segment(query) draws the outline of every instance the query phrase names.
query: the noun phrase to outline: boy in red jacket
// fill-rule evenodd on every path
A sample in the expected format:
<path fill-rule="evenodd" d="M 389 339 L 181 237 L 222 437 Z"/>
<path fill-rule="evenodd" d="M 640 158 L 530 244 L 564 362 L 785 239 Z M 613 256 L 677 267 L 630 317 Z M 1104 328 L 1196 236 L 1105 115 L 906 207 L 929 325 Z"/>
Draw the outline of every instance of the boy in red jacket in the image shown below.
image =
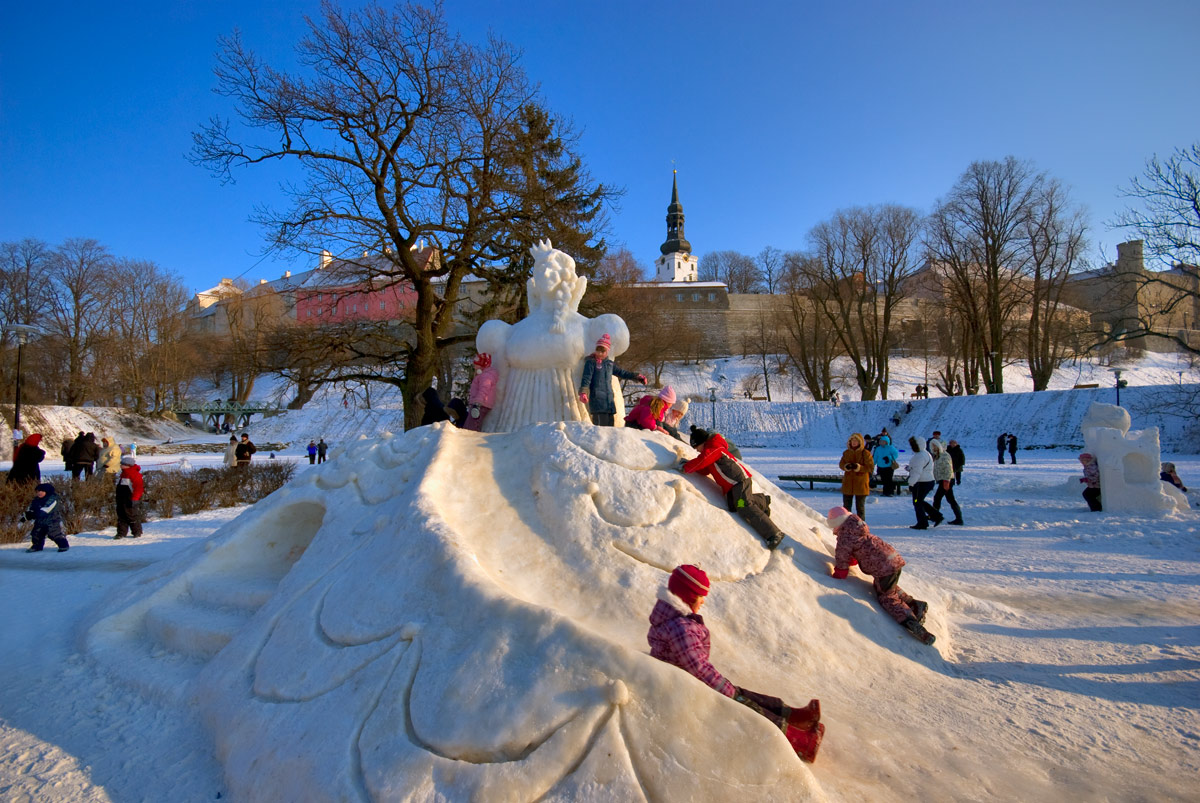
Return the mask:
<path fill-rule="evenodd" d="M 871 533 L 863 521 L 843 507 L 835 507 L 828 512 L 827 521 L 837 539 L 833 577 L 837 579 L 846 579 L 850 566 L 857 564 L 861 572 L 872 577 L 874 590 L 881 607 L 916 638 L 929 646 L 936 638 L 923 627 L 928 607 L 926 602 L 914 599 L 900 588 L 898 583 L 905 561 L 892 546 Z"/>
<path fill-rule="evenodd" d="M 784 538 L 784 534 L 770 518 L 770 497 L 764 494 L 752 492 L 751 474 L 748 469 L 730 454 L 728 444 L 719 433 L 710 433 L 699 427 L 691 426 L 690 444 L 700 452 L 699 456 L 689 461 L 682 461 L 679 467 L 684 473 L 700 473 L 708 475 L 721 489 L 725 496 L 729 510 L 736 513 L 752 527 L 764 540 L 768 549 L 774 550 Z"/>
<path fill-rule="evenodd" d="M 800 758 L 810 763 L 815 760 L 825 729 L 820 722 L 820 703 L 815 698 L 802 708 L 789 707 L 779 698 L 761 694 L 737 687 L 722 676 L 710 662 L 710 633 L 699 613 L 710 588 L 707 574 L 694 565 L 681 565 L 672 570 L 666 588 L 660 589 L 657 602 L 650 616 L 651 626 L 647 635 L 652 657 L 679 667 L 719 692 L 750 708 L 769 720 L 782 731 Z"/>
<path fill-rule="evenodd" d="M 127 536 L 135 538 L 142 536 L 141 516 L 139 508 L 144 489 L 144 482 L 140 469 L 132 455 L 126 455 L 121 458 L 122 469 L 116 484 L 115 500 L 117 517 L 117 532 L 113 539 L 121 539 Z"/>

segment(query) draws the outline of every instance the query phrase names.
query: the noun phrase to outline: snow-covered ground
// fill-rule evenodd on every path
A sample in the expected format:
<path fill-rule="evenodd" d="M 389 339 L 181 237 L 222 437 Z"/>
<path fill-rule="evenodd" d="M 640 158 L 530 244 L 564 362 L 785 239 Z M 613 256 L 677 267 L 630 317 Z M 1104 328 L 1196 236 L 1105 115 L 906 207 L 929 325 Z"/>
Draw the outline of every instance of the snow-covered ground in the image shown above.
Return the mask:
<path fill-rule="evenodd" d="M 839 582 L 825 575 L 831 540 L 818 515 L 841 501 L 833 487 L 776 492 L 773 516 L 792 537 L 773 556 L 703 485 L 670 472 L 671 444 L 630 432 L 610 441 L 569 426 L 562 434 L 486 436 L 439 430 L 361 444 L 316 470 L 304 463 L 293 486 L 246 511 L 228 510 L 150 523 L 141 542 L 113 542 L 109 532 L 75 535 L 70 553 L 23 554 L 24 545 L 0 546 L 0 597 L 10 614 L 0 639 L 0 798 L 7 800 L 277 800 L 288 781 L 324 760 L 309 800 L 344 782 L 350 797 L 500 799 L 520 784 L 475 786 L 489 772 L 531 784 L 517 799 L 647 800 L 1194 800 L 1200 757 L 1200 521 L 1194 511 L 1153 518 L 1087 512 L 1074 451 L 1023 451 L 1014 467 L 971 452 L 958 496 L 968 525 L 915 531 L 909 501 L 872 497 L 867 515 L 873 531 L 896 546 L 907 560 L 903 586 L 930 603 L 934 648 L 916 643 L 877 609 L 860 574 Z M 828 730 L 818 763 L 803 766 L 766 722 L 646 655 L 645 620 L 664 567 L 699 560 L 718 581 L 704 615 L 713 632 L 713 661 L 736 682 L 799 703 L 819 696 Z M 181 581 L 213 583 L 212 561 L 237 578 L 261 563 L 259 534 L 292 535 L 298 524 L 321 527 L 290 580 L 217 658 L 184 660 L 126 627 Z M 374 662 L 341 684 L 349 652 L 374 649 L 369 637 L 396 638 L 398 673 L 421 640 L 407 717 L 372 713 L 359 731 L 350 686 L 375 696 Z M 744 450 L 747 462 L 764 476 L 833 470 L 839 449 L 774 447 Z M 174 702 L 157 687 L 179 670 L 199 672 L 204 693 Z M 415 745 L 421 758 L 406 764 L 415 777 L 388 775 L 387 755 Z M 554 767 L 520 748 L 576 743 Z M 262 684 L 292 696 L 287 717 L 277 719 Z M 1183 481 L 1200 484 L 1200 458 L 1175 457 Z M 324 522 L 293 512 L 325 500 L 331 505 Z M 127 661 L 109 648 L 131 637 Z M 323 601 L 312 615 L 311 586 Z"/>

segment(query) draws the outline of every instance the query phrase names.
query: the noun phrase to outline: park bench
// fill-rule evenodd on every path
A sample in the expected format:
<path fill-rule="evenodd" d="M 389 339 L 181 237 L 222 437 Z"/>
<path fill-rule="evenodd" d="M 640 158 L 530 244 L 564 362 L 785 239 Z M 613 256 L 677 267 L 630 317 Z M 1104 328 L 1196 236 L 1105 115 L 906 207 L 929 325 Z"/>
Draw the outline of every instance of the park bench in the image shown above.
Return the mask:
<path fill-rule="evenodd" d="M 1091 389 L 1100 387 L 1098 383 L 1083 383 L 1079 384 L 1075 384 L 1073 389 Z"/>
<path fill-rule="evenodd" d="M 799 485 L 808 482 L 810 491 L 814 489 L 814 484 L 818 482 L 824 482 L 842 484 L 843 474 L 803 474 L 801 475 L 778 475 L 777 480 L 795 482 Z M 893 485 L 897 488 L 905 488 L 908 484 L 908 476 L 896 474 L 893 478 Z M 882 483 L 873 475 L 871 481 L 872 488 Z"/>

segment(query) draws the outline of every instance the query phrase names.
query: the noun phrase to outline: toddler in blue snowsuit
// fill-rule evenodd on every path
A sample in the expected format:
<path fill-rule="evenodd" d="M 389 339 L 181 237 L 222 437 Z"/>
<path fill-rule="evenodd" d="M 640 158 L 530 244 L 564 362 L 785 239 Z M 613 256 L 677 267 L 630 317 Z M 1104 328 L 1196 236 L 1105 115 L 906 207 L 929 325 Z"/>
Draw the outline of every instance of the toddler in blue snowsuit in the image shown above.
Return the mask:
<path fill-rule="evenodd" d="M 58 552 L 66 552 L 69 548 L 69 543 L 63 532 L 61 508 L 54 486 L 48 482 L 36 485 L 35 496 L 26 512 L 21 516 L 21 521 L 32 521 L 34 525 L 31 534 L 32 545 L 26 552 L 35 552 L 42 551 L 47 537 L 58 546 Z"/>

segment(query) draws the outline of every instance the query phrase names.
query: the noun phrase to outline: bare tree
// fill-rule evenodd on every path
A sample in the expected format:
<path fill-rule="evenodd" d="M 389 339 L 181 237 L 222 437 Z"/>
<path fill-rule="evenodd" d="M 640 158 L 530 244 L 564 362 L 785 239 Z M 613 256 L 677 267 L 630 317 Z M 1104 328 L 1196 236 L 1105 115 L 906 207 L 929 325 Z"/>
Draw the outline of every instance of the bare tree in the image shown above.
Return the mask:
<path fill-rule="evenodd" d="M 1153 335 L 1172 341 L 1178 348 L 1193 355 L 1200 354 L 1200 343 L 1189 335 L 1200 314 L 1200 142 L 1177 150 L 1164 161 L 1155 155 L 1148 161 L 1141 175 L 1133 178 L 1124 191 L 1126 196 L 1141 201 L 1140 208 L 1129 207 L 1115 219 L 1114 226 L 1135 232 L 1143 241 L 1145 249 L 1163 270 L 1143 271 L 1128 277 L 1135 295 L 1153 296 L 1154 304 L 1134 305 L 1138 311 L 1104 339 L 1109 342 L 1134 340 Z"/>
<path fill-rule="evenodd" d="M 26 238 L 22 240 L 0 243 L 0 326 L 15 324 L 43 327 L 51 307 L 50 300 L 51 273 L 54 254 L 48 244 L 36 239 Z M 4 359 L 0 365 L 0 380 L 5 388 L 15 386 L 15 360 Z M 16 338 L 7 331 L 0 330 L 0 349 L 6 353 L 15 345 Z M 27 393 L 27 400 L 36 398 L 37 394 Z M 31 349 L 26 344 L 26 354 Z"/>
<path fill-rule="evenodd" d="M 921 229 L 921 218 L 915 210 L 894 204 L 866 208 L 860 207 L 839 211 L 830 220 L 817 224 L 809 233 L 813 256 L 797 266 L 809 272 L 808 283 L 821 291 L 811 296 L 827 320 L 852 364 L 862 399 L 886 398 L 889 374 L 889 356 L 895 337 L 893 321 L 898 305 L 905 296 L 907 280 L 918 268 L 916 248 Z"/>
<path fill-rule="evenodd" d="M 1032 209 L 1045 184 L 1045 176 L 1011 156 L 1002 161 L 973 162 L 938 205 L 930 218 L 925 243 L 930 258 L 942 270 L 951 290 L 950 302 L 965 313 L 972 330 L 972 340 L 980 351 L 983 379 L 989 393 L 1003 392 L 1002 365 L 1010 349 L 1011 322 L 1015 311 L 1026 299 L 1027 292 L 1022 280 L 1030 256 L 1026 225 Z"/>
<path fill-rule="evenodd" d="M 398 374 L 404 398 L 406 428 L 419 421 L 419 395 L 437 373 L 442 348 L 470 337 L 452 330 L 463 279 L 471 272 L 511 257 L 513 243 L 507 232 L 513 220 L 530 213 L 521 193 L 548 177 L 522 162 L 523 111 L 537 99 L 512 47 L 493 37 L 480 47 L 467 44 L 447 30 L 441 7 L 399 6 L 389 11 L 374 3 L 348 12 L 326 2 L 297 47 L 300 69 L 289 73 L 263 64 L 236 35 L 222 40 L 217 69 L 218 93 L 232 99 L 242 127 L 236 135 L 228 122 L 216 118 L 194 135 L 193 159 L 228 180 L 234 168 L 284 161 L 300 165 L 304 179 L 287 187 L 291 209 L 264 212 L 259 218 L 271 233 L 271 247 L 315 253 L 329 247 L 347 260 L 368 252 L 380 258 L 362 269 L 376 281 L 411 284 L 416 297 L 411 344 L 398 355 Z M 423 261 L 413 248 L 425 240 L 439 251 L 439 261 Z"/>
<path fill-rule="evenodd" d="M 759 267 L 752 258 L 735 251 L 714 251 L 701 257 L 698 267 L 698 278 L 702 281 L 717 281 L 726 284 L 730 293 L 748 294 L 761 292 L 763 285 Z"/>
<path fill-rule="evenodd" d="M 758 255 L 756 260 L 759 273 L 767 294 L 775 294 L 779 288 L 784 268 L 784 255 L 782 251 L 771 246 L 766 246 Z"/>
<path fill-rule="evenodd" d="M 805 264 L 813 258 L 800 253 L 788 253 L 782 287 L 788 297 L 787 309 L 779 316 L 779 329 L 781 336 L 781 348 L 799 374 L 814 400 L 822 401 L 830 398 L 833 387 L 832 363 L 838 354 L 838 341 L 812 297 L 823 291 L 818 287 L 814 287 L 810 281 L 813 268 Z"/>
<path fill-rule="evenodd" d="M 63 385 L 60 390 L 60 403 L 72 406 L 82 404 L 88 397 L 88 375 L 92 367 L 92 352 L 100 326 L 105 302 L 106 275 L 112 265 L 112 255 L 97 240 L 85 238 L 70 238 L 55 251 L 52 266 L 52 308 L 48 325 L 66 368 Z"/>

